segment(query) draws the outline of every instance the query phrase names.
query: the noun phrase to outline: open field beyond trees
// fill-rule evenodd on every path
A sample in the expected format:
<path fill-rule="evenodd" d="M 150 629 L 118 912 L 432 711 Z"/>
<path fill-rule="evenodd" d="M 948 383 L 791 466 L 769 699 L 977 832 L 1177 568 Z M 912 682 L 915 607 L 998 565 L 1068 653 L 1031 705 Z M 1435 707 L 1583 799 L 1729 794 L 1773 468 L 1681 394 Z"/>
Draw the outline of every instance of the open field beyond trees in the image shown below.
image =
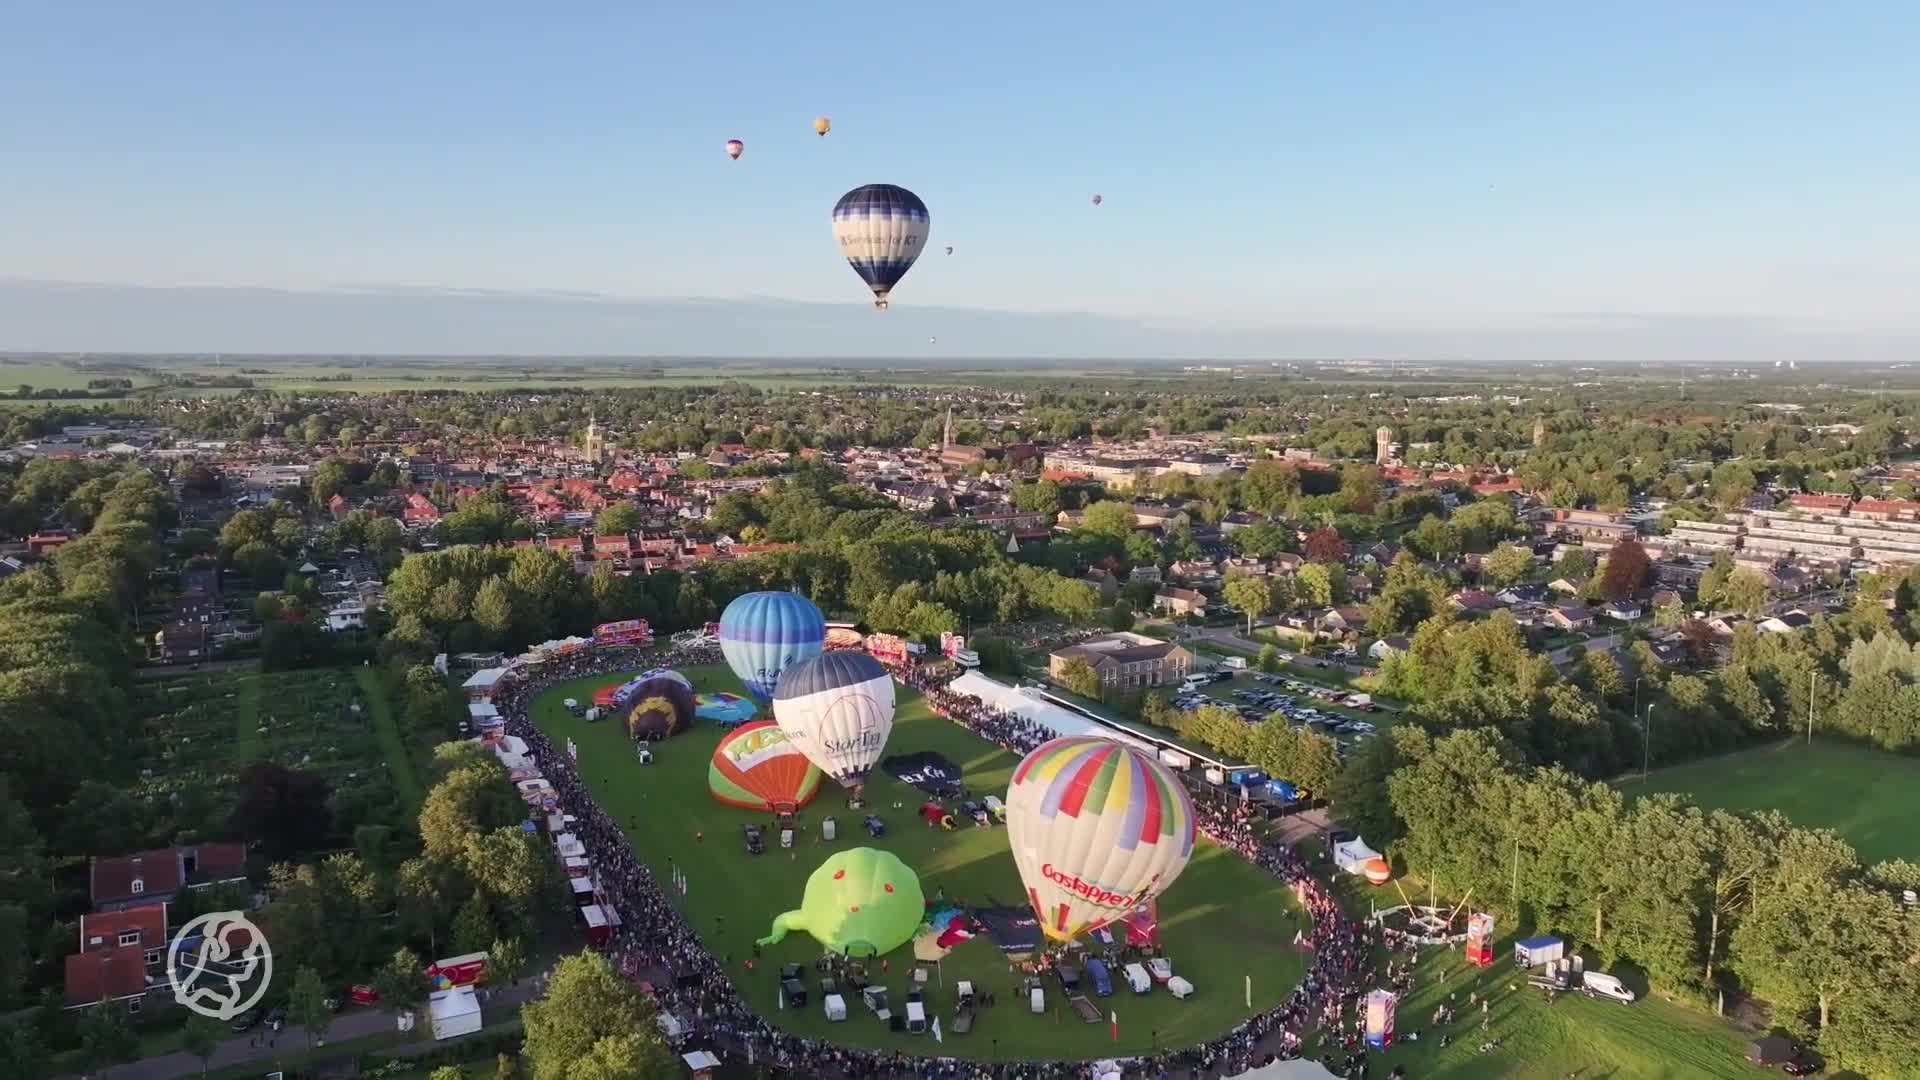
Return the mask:
<path fill-rule="evenodd" d="M 1920 837 L 1913 825 L 1920 820 L 1920 759 L 1829 740 L 1789 740 L 1654 771 L 1643 785 L 1637 775 L 1616 782 L 1626 793 L 1681 792 L 1705 808 L 1743 811 L 1778 810 L 1800 827 L 1833 829 L 1855 847 L 1863 863 L 1899 858 L 1920 861 Z"/>
<path fill-rule="evenodd" d="M 1298 983 L 1307 957 L 1289 946 L 1299 915 L 1284 886 L 1223 849 L 1201 842 L 1183 876 L 1161 900 L 1161 932 L 1176 971 L 1194 982 L 1198 993 L 1181 1003 L 1160 989 L 1138 998 L 1119 986 L 1114 996 L 1096 1000 L 1102 1022 L 1085 1024 L 1068 1011 L 1055 983 L 1049 985 L 1047 1014 L 1034 1016 L 1017 994 L 1003 954 L 983 935 L 954 949 L 927 990 L 929 1014 L 952 1026 L 955 981 L 966 979 L 998 996 L 997 1006 L 979 1011 L 973 1032 L 935 1045 L 930 1037 L 890 1033 L 854 1000 L 846 1023 L 827 1023 L 814 993 L 803 1010 L 776 1010 L 777 969 L 786 962 L 812 963 L 821 948 L 804 932 L 766 949 L 755 970 L 745 968 L 755 938 L 766 934 L 775 915 L 800 905 L 806 878 L 829 852 L 816 832 L 820 818 L 833 813 L 842 828 L 834 849 L 869 845 L 891 850 L 919 872 L 924 893 L 975 904 L 1019 904 L 1023 893 L 1002 826 L 931 830 L 914 814 L 921 793 L 876 770 L 867 787 L 869 806 L 888 820 L 888 835 L 872 841 L 832 785 L 801 816 L 804 827 L 793 851 L 782 851 L 771 834 L 766 855 L 747 855 L 739 827 L 768 817 L 719 804 L 707 793 L 707 764 L 722 731 L 703 720 L 691 732 L 660 745 L 654 766 L 638 766 L 628 739 L 617 722 L 587 723 L 564 711 L 563 698 L 589 699 L 594 688 L 617 680 L 610 674 L 562 684 L 535 700 L 534 720 L 559 746 L 570 736 L 579 746 L 581 768 L 599 804 L 628 827 L 637 852 L 664 883 L 676 865 L 689 874 L 689 894 L 679 902 L 713 953 L 728 960 L 736 983 L 764 1016 L 798 1034 L 854 1045 L 983 1058 L 1024 1059 L 1093 1058 L 1191 1044 L 1222 1034 L 1247 1016 L 1243 979 L 1251 974 L 1254 1011 L 1276 1006 Z M 978 793 L 1003 793 L 1017 758 L 932 714 L 918 696 L 903 690 L 888 753 L 935 751 L 962 766 L 966 785 Z M 912 954 L 904 948 L 889 955 L 890 973 L 878 975 L 896 1003 L 904 1000 Z M 740 690 L 737 681 L 722 667 L 687 669 L 699 690 Z M 1118 1012 L 1120 1040 L 1110 1040 L 1107 1012 Z"/>

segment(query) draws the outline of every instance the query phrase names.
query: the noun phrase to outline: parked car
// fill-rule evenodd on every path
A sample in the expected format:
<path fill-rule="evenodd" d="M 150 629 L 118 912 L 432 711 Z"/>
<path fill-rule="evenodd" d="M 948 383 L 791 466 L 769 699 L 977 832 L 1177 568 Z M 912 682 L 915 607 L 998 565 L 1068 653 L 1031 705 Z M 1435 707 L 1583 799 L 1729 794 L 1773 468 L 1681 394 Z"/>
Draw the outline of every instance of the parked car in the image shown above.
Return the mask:
<path fill-rule="evenodd" d="M 1102 997 L 1111 996 L 1113 988 L 1110 974 L 1104 961 L 1098 958 L 1092 958 L 1087 961 L 1085 968 L 1086 975 L 1096 995 Z"/>
<path fill-rule="evenodd" d="M 264 1021 L 269 1030 L 276 1032 L 280 1031 L 284 1026 L 287 1014 L 285 1009 L 281 1007 L 274 1007 L 265 1016 Z"/>
<path fill-rule="evenodd" d="M 1625 1004 L 1633 1002 L 1636 996 L 1633 990 L 1625 986 L 1617 977 L 1600 972 L 1588 971 L 1583 973 L 1583 991 L 1588 997 L 1604 998 Z"/>
<path fill-rule="evenodd" d="M 256 1008 L 246 1011 L 235 1018 L 230 1024 L 230 1030 L 236 1033 L 243 1033 L 250 1030 L 259 1024 L 264 1014 L 262 1010 Z"/>

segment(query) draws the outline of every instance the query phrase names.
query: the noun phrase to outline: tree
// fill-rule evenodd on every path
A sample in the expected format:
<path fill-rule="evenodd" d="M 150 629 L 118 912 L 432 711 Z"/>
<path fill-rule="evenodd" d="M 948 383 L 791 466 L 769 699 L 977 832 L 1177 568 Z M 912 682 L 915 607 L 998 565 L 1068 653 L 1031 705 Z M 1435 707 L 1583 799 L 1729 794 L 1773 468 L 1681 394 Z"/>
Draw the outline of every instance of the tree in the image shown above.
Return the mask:
<path fill-rule="evenodd" d="M 1406 543 L 1424 557 L 1436 561 L 1445 561 L 1458 553 L 1462 544 L 1456 529 L 1436 515 L 1428 514 L 1405 537 Z"/>
<path fill-rule="evenodd" d="M 1227 543 L 1241 554 L 1251 558 L 1268 559 L 1287 550 L 1290 538 L 1285 530 L 1270 522 L 1263 521 L 1236 529 L 1227 536 Z"/>
<path fill-rule="evenodd" d="M 474 892 L 463 905 L 454 919 L 452 947 L 456 954 L 462 954 L 485 951 L 498 936 L 492 918 L 486 897 L 481 892 Z"/>
<path fill-rule="evenodd" d="M 1057 681 L 1067 689 L 1084 697 L 1094 698 L 1098 696 L 1099 688 L 1098 676 L 1087 661 L 1076 656 L 1062 665 Z"/>
<path fill-rule="evenodd" d="M 600 537 L 622 537 L 642 527 L 644 520 L 639 508 L 631 501 L 623 500 L 609 504 L 595 519 L 595 536 Z"/>
<path fill-rule="evenodd" d="M 1314 608 L 1330 607 L 1338 598 L 1339 590 L 1336 583 L 1335 570 L 1326 564 L 1314 563 L 1302 566 L 1295 576 L 1295 589 L 1298 600 L 1303 605 Z"/>
<path fill-rule="evenodd" d="M 1710 611 L 1718 607 L 1724 598 L 1724 592 L 1734 568 L 1731 552 L 1721 551 L 1714 555 L 1708 568 L 1703 574 L 1696 587 L 1696 597 L 1700 604 Z"/>
<path fill-rule="evenodd" d="M 260 844 L 271 859 L 279 859 L 323 847 L 332 827 L 327 804 L 330 789 L 322 778 L 267 761 L 258 761 L 243 768 L 237 780 L 238 797 L 229 827 L 243 838 Z"/>
<path fill-rule="evenodd" d="M 324 1043 L 325 1034 L 332 1021 L 332 1013 L 326 1001 L 326 990 L 318 973 L 310 967 L 302 967 L 297 972 L 289 995 L 287 1009 L 289 1020 L 302 1027 L 309 1051 L 318 1043 Z"/>
<path fill-rule="evenodd" d="M 1272 673 L 1280 670 L 1281 666 L 1278 656 L 1278 649 L 1273 644 L 1267 644 L 1262 647 L 1256 661 L 1256 669 L 1264 673 Z"/>
<path fill-rule="evenodd" d="M 445 1065 L 432 1069 L 427 1080 L 465 1080 L 465 1071 L 460 1065 Z"/>
<path fill-rule="evenodd" d="M 394 952 L 387 963 L 375 973 L 372 984 L 383 1007 L 397 1013 L 410 1007 L 427 995 L 428 985 L 421 960 L 412 950 L 404 947 Z"/>
<path fill-rule="evenodd" d="M 534 1080 L 572 1080 L 577 1065 L 590 1060 L 610 1068 L 592 1072 L 609 1080 L 639 1080 L 644 1077 L 669 1075 L 675 1066 L 651 1018 L 651 1008 L 602 955 L 588 951 L 562 959 L 556 966 L 545 998 L 523 1005 L 524 1055 L 531 1061 Z M 625 1042 L 616 1055 L 600 1047 L 605 1039 Z"/>
<path fill-rule="evenodd" d="M 1304 554 L 1310 562 L 1325 564 L 1344 564 L 1350 552 L 1350 545 L 1337 529 L 1330 526 L 1325 526 L 1308 534 L 1303 545 Z"/>
<path fill-rule="evenodd" d="M 527 948 L 524 939 L 516 937 L 496 939 L 488 950 L 487 979 L 495 985 L 506 983 L 516 986 L 528 962 Z"/>
<path fill-rule="evenodd" d="M 1117 501 L 1101 501 L 1088 506 L 1083 513 L 1079 531 L 1119 541 L 1123 541 L 1134 532 L 1135 517 L 1131 506 Z"/>
<path fill-rule="evenodd" d="M 0 1074 L 19 1077 L 34 1077 L 51 1075 L 47 1050 L 34 1026 L 22 1017 L 0 1023 Z"/>
<path fill-rule="evenodd" d="M 112 1066 L 134 1060 L 139 1050 L 139 1039 L 127 1023 L 124 1008 L 118 1003 L 103 999 L 99 1004 L 87 1010 L 78 1023 L 82 1058 L 90 1068 L 103 1070 Z"/>
<path fill-rule="evenodd" d="M 1246 617 L 1247 633 L 1251 635 L 1254 620 L 1269 613 L 1274 608 L 1274 590 L 1268 578 L 1263 575 L 1235 575 L 1225 583 L 1224 593 L 1228 603 Z"/>
<path fill-rule="evenodd" d="M 1489 584 L 1499 588 L 1505 588 L 1522 581 L 1533 569 L 1533 554 L 1529 549 L 1515 545 L 1503 545 L 1488 555 L 1482 563 L 1482 572 Z"/>
<path fill-rule="evenodd" d="M 1768 586 L 1764 578 L 1752 570 L 1740 568 L 1728 578 L 1723 601 L 1728 608 L 1751 616 L 1757 614 L 1768 596 Z"/>
<path fill-rule="evenodd" d="M 1621 601 L 1631 598 L 1649 577 L 1651 561 L 1643 546 L 1635 539 L 1629 538 L 1614 546 L 1608 553 L 1601 581 L 1601 592 L 1610 600 Z"/>
<path fill-rule="evenodd" d="M 1424 733 L 1410 726 L 1390 728 L 1379 736 L 1365 741 L 1353 752 L 1324 793 L 1337 809 L 1339 821 L 1366 837 L 1380 850 L 1387 850 L 1398 841 L 1405 831 L 1405 825 L 1396 813 L 1389 797 L 1388 779 L 1408 761 L 1399 748 L 1402 742 L 1424 740 Z"/>

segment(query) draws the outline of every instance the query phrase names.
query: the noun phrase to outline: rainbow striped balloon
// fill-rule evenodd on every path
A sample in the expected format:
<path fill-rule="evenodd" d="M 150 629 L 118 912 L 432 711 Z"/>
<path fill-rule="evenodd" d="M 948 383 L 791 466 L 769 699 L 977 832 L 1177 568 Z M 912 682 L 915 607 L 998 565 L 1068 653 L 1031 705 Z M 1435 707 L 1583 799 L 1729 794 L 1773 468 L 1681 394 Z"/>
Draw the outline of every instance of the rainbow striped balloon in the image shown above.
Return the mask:
<path fill-rule="evenodd" d="M 1047 742 L 1028 755 L 1016 769 L 1006 797 L 1010 843 L 1037 918 L 1048 937 L 1063 941 L 1121 919 L 1162 892 L 1177 878 L 1191 857 L 1196 830 L 1192 800 L 1178 780 L 1148 753 L 1099 737 L 1068 737 Z"/>

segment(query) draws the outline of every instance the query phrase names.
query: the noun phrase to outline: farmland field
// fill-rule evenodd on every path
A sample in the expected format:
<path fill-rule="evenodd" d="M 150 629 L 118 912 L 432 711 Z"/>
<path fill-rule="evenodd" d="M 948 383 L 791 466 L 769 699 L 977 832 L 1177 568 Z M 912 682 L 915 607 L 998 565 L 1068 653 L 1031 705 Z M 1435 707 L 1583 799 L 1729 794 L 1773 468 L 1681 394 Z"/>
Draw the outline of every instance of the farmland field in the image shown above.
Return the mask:
<path fill-rule="evenodd" d="M 1002 826 L 962 826 L 951 832 L 926 827 L 913 812 L 924 796 L 876 769 L 866 789 L 869 804 L 890 826 L 884 838 L 870 839 L 833 789 L 802 813 L 803 829 L 793 851 L 782 851 L 770 836 L 767 853 L 752 857 L 742 847 L 741 825 L 768 817 L 716 803 L 707 792 L 707 763 L 721 733 L 703 720 L 690 732 L 659 745 L 656 764 L 638 766 L 629 741 L 617 723 L 587 723 L 562 708 L 565 697 L 585 699 L 618 676 L 606 675 L 560 684 L 534 701 L 532 718 L 558 744 L 571 737 L 578 745 L 581 771 L 603 809 L 627 827 L 637 852 L 665 882 L 676 866 L 688 872 L 688 894 L 678 902 L 713 953 L 727 961 L 737 985 L 762 1014 L 796 1033 L 848 1044 L 980 1058 L 1092 1058 L 1195 1043 L 1225 1032 L 1247 1015 L 1244 980 L 1251 975 L 1254 1010 L 1272 1007 L 1294 988 L 1305 958 L 1289 946 L 1298 915 L 1283 886 L 1223 849 L 1201 842 L 1183 876 L 1161 900 L 1161 935 L 1177 971 L 1199 988 L 1194 998 L 1178 1002 L 1162 990 L 1136 997 L 1119 985 L 1114 996 L 1096 1000 L 1102 1022 L 1086 1024 L 1065 1009 L 1056 984 L 1049 984 L 1047 1014 L 1034 1016 L 1014 992 L 1015 981 L 1001 952 L 984 936 L 958 945 L 926 988 L 929 1013 L 951 1028 L 957 979 L 998 995 L 998 1005 L 981 1011 L 971 1035 L 948 1034 L 938 1049 L 927 1037 L 890 1032 L 854 1001 L 846 1023 L 827 1023 L 815 996 L 806 1009 L 776 1009 L 775 972 L 783 962 L 812 963 L 821 948 L 802 931 L 769 948 L 752 972 L 745 965 L 756 937 L 766 934 L 774 915 L 799 906 L 806 877 L 829 851 L 814 826 L 833 813 L 843 828 L 835 849 L 866 845 L 892 850 L 919 873 L 925 894 L 976 904 L 1018 904 L 1023 894 Z M 1003 791 L 1017 759 L 930 712 L 918 696 L 903 690 L 888 753 L 934 751 L 962 766 L 967 787 L 981 793 Z M 889 955 L 891 974 L 879 974 L 897 1003 L 904 999 L 911 953 L 904 948 Z M 721 666 L 688 669 L 699 690 L 738 690 L 738 682 Z M 1119 1014 L 1119 1042 L 1110 1040 L 1108 1012 Z"/>
<path fill-rule="evenodd" d="M 1892 858 L 1920 859 L 1920 836 L 1912 827 L 1920 817 L 1920 759 L 1823 739 L 1810 744 L 1792 740 L 1654 771 L 1643 786 L 1637 776 L 1615 781 L 1629 795 L 1651 792 L 1680 792 L 1707 808 L 1749 811 L 1778 809 L 1798 825 L 1832 829 L 1850 842 L 1866 864 Z"/>

